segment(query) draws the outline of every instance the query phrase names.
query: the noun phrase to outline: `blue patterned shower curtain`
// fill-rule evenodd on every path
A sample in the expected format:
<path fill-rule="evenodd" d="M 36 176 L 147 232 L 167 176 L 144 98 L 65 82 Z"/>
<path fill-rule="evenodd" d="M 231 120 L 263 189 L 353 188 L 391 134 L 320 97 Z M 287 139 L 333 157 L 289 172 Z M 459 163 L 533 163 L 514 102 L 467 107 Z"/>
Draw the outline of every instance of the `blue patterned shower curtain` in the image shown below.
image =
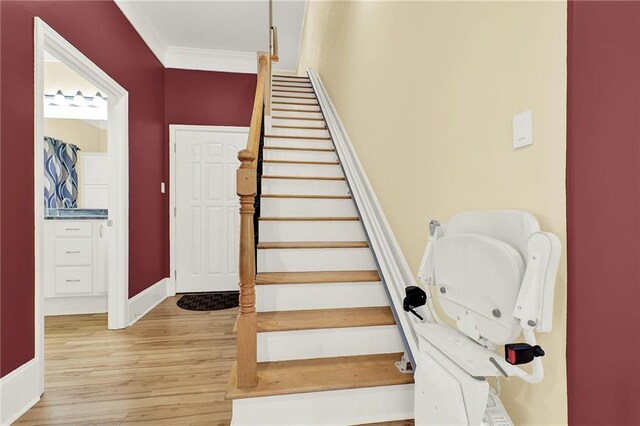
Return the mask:
<path fill-rule="evenodd" d="M 60 140 L 45 136 L 44 141 L 44 157 L 45 179 L 44 196 L 45 208 L 76 208 L 78 195 L 78 177 L 76 169 L 79 148 L 75 145 L 66 143 Z"/>

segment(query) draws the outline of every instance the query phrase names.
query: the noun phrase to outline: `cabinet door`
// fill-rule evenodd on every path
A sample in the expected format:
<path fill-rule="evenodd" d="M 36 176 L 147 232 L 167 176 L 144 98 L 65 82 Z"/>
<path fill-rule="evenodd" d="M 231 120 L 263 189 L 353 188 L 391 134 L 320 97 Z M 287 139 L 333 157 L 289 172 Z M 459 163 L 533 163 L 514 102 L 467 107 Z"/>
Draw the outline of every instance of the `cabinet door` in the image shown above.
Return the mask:
<path fill-rule="evenodd" d="M 106 221 L 95 221 L 93 224 L 93 280 L 93 288 L 94 294 L 107 294 L 108 276 L 108 251 Z"/>

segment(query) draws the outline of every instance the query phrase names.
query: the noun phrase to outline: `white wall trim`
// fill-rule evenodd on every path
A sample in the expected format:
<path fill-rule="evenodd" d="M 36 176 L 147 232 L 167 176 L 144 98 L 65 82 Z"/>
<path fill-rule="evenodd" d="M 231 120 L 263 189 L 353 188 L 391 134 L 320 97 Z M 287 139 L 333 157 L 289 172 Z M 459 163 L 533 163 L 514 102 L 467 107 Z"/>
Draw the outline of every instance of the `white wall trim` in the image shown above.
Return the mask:
<path fill-rule="evenodd" d="M 44 55 L 45 49 L 78 74 L 103 91 L 109 99 L 108 109 L 109 185 L 109 202 L 108 235 L 109 233 L 108 324 L 110 329 L 125 328 L 128 323 L 129 244 L 129 175 L 128 92 L 43 21 L 35 16 L 34 21 L 34 197 L 35 228 L 34 232 L 35 254 L 35 359 L 42 360 L 37 363 L 39 372 L 38 394 L 44 393 L 44 277 L 44 207 L 42 199 L 42 193 L 44 185 L 43 154 L 42 143 L 44 136 Z"/>
<path fill-rule="evenodd" d="M 89 296 L 50 297 L 45 299 L 44 312 L 44 316 L 59 315 L 91 314 L 94 313 L 105 313 L 108 311 L 107 307 L 108 303 L 106 295 L 91 295 Z"/>
<path fill-rule="evenodd" d="M 165 51 L 164 62 L 166 68 L 172 68 L 192 70 L 232 72 L 241 73 L 257 73 L 257 52 L 251 52 L 229 51 L 172 46 L 168 46 Z"/>
<path fill-rule="evenodd" d="M 169 232 L 170 242 L 170 275 L 168 285 L 168 296 L 176 296 L 176 248 L 177 244 L 176 233 L 176 219 L 175 215 L 176 203 L 175 181 L 176 177 L 176 151 L 175 147 L 176 141 L 176 133 L 178 130 L 191 131 L 205 131 L 225 133 L 246 133 L 248 136 L 249 127 L 221 126 L 191 125 L 169 124 L 170 139 L 169 148 L 169 163 L 170 168 L 169 183 L 169 197 L 170 207 L 169 211 L 170 215 L 169 222 L 170 228 Z"/>
<path fill-rule="evenodd" d="M 39 376 L 40 364 L 38 360 L 34 358 L 0 379 L 0 425 L 7 426 L 15 421 L 39 401 L 41 394 L 39 384 L 40 380 Z"/>
<path fill-rule="evenodd" d="M 164 65 L 165 53 L 167 49 L 167 45 L 162 38 L 157 32 L 151 23 L 149 19 L 137 2 L 128 0 L 114 0 L 115 3 L 133 27 L 160 62 Z"/>
<path fill-rule="evenodd" d="M 409 354 L 415 367 L 415 362 L 418 352 L 418 340 L 413 326 L 415 317 L 402 309 L 405 286 L 416 285 L 415 280 L 371 185 L 343 124 L 318 74 L 313 69 L 308 69 L 307 73 L 313 86 L 347 180 L 374 253 L 382 279 L 389 295 L 394 314 L 403 334 Z"/>
<path fill-rule="evenodd" d="M 129 301 L 129 327 L 135 323 L 169 296 L 168 290 L 169 286 L 170 278 L 165 278 L 133 297 Z"/>

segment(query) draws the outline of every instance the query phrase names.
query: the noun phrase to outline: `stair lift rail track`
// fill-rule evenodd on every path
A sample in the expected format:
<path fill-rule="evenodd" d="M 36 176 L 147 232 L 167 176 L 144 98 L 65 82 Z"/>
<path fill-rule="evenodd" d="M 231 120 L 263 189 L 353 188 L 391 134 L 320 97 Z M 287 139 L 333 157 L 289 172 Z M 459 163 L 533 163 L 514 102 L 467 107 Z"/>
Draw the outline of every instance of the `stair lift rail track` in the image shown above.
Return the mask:
<path fill-rule="evenodd" d="M 346 131 L 328 94 L 318 74 L 311 68 L 307 72 L 332 139 L 350 189 L 368 236 L 370 246 L 374 251 L 380 274 L 390 299 L 392 309 L 397 323 L 401 330 L 407 354 L 415 370 L 418 355 L 418 339 L 413 325 L 416 321 L 413 316 L 403 310 L 403 301 L 406 286 L 416 285 L 414 277 L 406 261 L 369 181 Z M 433 321 L 429 316 L 428 321 Z"/>

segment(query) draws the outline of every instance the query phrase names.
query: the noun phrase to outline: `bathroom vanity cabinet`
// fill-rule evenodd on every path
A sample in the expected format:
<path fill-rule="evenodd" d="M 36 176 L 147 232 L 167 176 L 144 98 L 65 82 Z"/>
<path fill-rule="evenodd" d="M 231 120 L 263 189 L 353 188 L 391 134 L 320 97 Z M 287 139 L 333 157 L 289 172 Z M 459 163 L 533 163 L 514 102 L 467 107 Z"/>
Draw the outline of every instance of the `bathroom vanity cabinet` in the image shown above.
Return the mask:
<path fill-rule="evenodd" d="M 45 255 L 44 276 L 45 315 L 53 315 L 107 312 L 108 252 L 107 235 L 107 220 L 83 219 L 85 220 L 45 220 L 44 251 Z"/>

